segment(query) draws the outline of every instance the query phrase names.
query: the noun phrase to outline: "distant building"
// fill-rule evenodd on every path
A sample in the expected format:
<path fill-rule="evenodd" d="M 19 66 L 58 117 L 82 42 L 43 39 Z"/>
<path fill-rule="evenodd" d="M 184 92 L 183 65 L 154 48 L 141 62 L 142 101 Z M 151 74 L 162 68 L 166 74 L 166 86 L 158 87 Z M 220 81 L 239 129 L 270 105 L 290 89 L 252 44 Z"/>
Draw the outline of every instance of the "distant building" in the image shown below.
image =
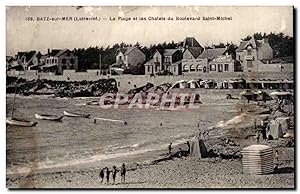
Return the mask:
<path fill-rule="evenodd" d="M 119 66 L 125 69 L 127 69 L 131 66 L 135 66 L 141 64 L 142 64 L 146 61 L 146 57 L 145 55 L 139 48 L 135 47 L 128 47 L 126 48 L 120 48 L 117 53 L 116 56 L 116 63 L 112 65 L 115 66 Z"/>
<path fill-rule="evenodd" d="M 269 63 L 272 58 L 273 60 L 273 50 L 269 44 L 267 39 L 258 40 L 253 37 L 255 36 L 252 36 L 250 40 L 246 41 L 242 41 L 236 51 L 236 59 L 242 64 L 244 73 L 245 72 L 252 72 L 259 71 L 259 66 L 264 64 L 265 63 Z"/>
<path fill-rule="evenodd" d="M 181 49 L 165 49 L 161 50 L 156 50 L 152 57 L 151 58 L 145 65 L 145 75 L 149 75 L 153 74 L 154 75 L 160 72 L 167 71 L 173 74 L 174 75 L 181 75 L 182 73 L 181 62 L 182 58 L 182 54 L 180 50 Z"/>
<path fill-rule="evenodd" d="M 199 55 L 204 51 L 204 49 L 197 41 L 194 37 L 187 37 L 183 42 L 183 51 L 182 68 L 182 72 L 191 72 L 206 71 L 207 61 L 208 60 L 202 59 L 198 59 Z"/>
<path fill-rule="evenodd" d="M 237 68 L 235 68 L 235 61 L 232 57 L 232 56 L 227 53 L 225 55 L 221 55 L 217 57 L 211 61 L 209 63 L 209 72 L 235 72 Z"/>
<path fill-rule="evenodd" d="M 6 56 L 6 68 L 7 70 L 10 69 L 13 64 L 14 58 L 11 56 Z"/>
<path fill-rule="evenodd" d="M 34 51 L 30 51 L 28 52 L 18 52 L 12 60 L 11 58 L 11 64 L 9 68 L 10 69 L 12 69 L 20 71 L 32 70 L 33 69 L 39 65 L 39 61 L 42 53 Z"/>
<path fill-rule="evenodd" d="M 68 49 L 52 49 L 51 52 L 49 48 L 48 50 L 47 57 L 42 60 L 45 60 L 45 65 L 42 66 L 43 71 L 49 72 L 53 72 L 57 74 L 63 74 L 63 70 L 69 69 L 73 69 L 78 70 L 78 58 L 73 52 Z"/>

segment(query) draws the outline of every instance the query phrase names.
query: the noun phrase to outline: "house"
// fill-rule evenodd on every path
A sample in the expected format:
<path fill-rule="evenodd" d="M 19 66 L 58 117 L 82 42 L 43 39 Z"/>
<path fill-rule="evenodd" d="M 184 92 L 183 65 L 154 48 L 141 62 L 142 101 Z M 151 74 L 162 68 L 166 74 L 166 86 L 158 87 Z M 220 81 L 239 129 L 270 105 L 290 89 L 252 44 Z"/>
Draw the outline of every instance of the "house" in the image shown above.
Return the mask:
<path fill-rule="evenodd" d="M 204 49 L 197 41 L 194 37 L 187 37 L 183 42 L 183 51 L 182 68 L 182 72 L 187 72 L 206 71 L 207 60 L 205 59 L 198 59 L 198 56 L 202 53 Z"/>
<path fill-rule="evenodd" d="M 161 70 L 166 70 L 168 71 L 174 75 L 181 75 L 182 73 L 182 61 L 181 63 L 182 57 L 182 52 L 178 49 L 165 49 L 163 53 L 163 69 Z"/>
<path fill-rule="evenodd" d="M 234 72 L 236 68 L 235 67 L 235 61 L 232 57 L 232 56 L 227 53 L 225 55 L 221 55 L 217 57 L 211 61 L 209 63 L 209 72 Z"/>
<path fill-rule="evenodd" d="M 39 52 L 34 51 L 31 51 L 27 52 L 19 52 L 17 53 L 12 61 L 10 66 L 9 69 L 12 69 L 20 71 L 24 71 L 34 69 L 31 67 L 37 67 L 39 64 L 39 60 L 41 56 L 41 53 Z"/>
<path fill-rule="evenodd" d="M 242 41 L 236 51 L 236 59 L 242 64 L 244 73 L 245 72 L 252 72 L 259 71 L 259 66 L 264 65 L 264 62 L 268 64 L 271 59 L 273 59 L 273 50 L 268 42 L 268 39 L 264 39 L 260 40 L 256 39 L 252 35 L 251 39 L 246 41 Z"/>
<path fill-rule="evenodd" d="M 148 75 L 154 75 L 163 70 L 163 50 L 156 50 L 149 61 L 145 64 L 145 74 Z"/>
<path fill-rule="evenodd" d="M 154 75 L 160 72 L 167 71 L 173 74 L 174 75 L 179 75 L 182 73 L 181 68 L 182 53 L 181 53 L 180 49 L 165 49 L 161 50 L 156 50 L 152 57 L 151 58 L 145 65 L 145 74 L 148 75 Z"/>
<path fill-rule="evenodd" d="M 63 70 L 68 69 L 73 69 L 78 70 L 78 58 L 73 52 L 68 49 L 52 49 L 51 52 L 49 48 L 48 50 L 47 56 L 45 59 L 45 65 L 42 66 L 43 71 L 52 72 L 56 73 L 57 74 L 63 74 Z"/>
<path fill-rule="evenodd" d="M 6 56 L 6 68 L 7 70 L 10 69 L 13 64 L 14 59 L 13 56 Z"/>
<path fill-rule="evenodd" d="M 142 64 L 146 61 L 146 57 L 144 53 L 137 47 L 128 47 L 126 48 L 121 48 L 117 51 L 116 58 L 116 63 L 112 65 L 114 66 L 118 65 L 121 67 L 125 69 L 127 69 L 132 66 L 136 66 L 140 64 Z"/>

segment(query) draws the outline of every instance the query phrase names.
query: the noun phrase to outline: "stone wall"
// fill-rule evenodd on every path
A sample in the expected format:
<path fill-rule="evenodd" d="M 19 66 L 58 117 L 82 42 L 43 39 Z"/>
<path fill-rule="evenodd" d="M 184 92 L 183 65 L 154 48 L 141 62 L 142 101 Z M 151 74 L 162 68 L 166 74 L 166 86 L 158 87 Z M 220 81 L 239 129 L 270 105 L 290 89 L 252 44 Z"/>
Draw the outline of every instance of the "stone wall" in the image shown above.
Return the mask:
<path fill-rule="evenodd" d="M 50 75 L 47 73 L 38 73 L 38 74 L 30 72 L 30 73 L 27 72 L 19 76 L 18 73 L 12 74 L 8 71 L 7 74 L 13 76 L 17 76 L 29 80 L 37 79 L 39 75 L 40 79 L 56 80 L 63 81 L 71 81 L 83 81 L 81 80 L 93 81 L 98 80 L 104 78 L 115 78 L 117 82 L 118 87 L 120 92 L 125 92 L 131 89 L 134 89 L 134 86 L 139 87 L 144 85 L 148 82 L 158 85 L 165 83 L 173 83 L 180 80 L 186 80 L 188 81 L 192 79 L 198 80 L 199 79 L 205 80 L 206 79 L 213 79 L 218 82 L 231 79 L 237 79 L 241 78 L 248 79 L 276 79 L 280 80 L 285 79 L 293 79 L 293 72 L 261 72 L 249 73 L 237 72 L 207 73 L 199 72 L 189 73 L 184 75 L 174 76 L 159 76 L 151 77 L 148 75 L 122 75 L 118 76 L 100 75 L 97 76 L 97 70 L 90 70 L 86 72 L 74 72 L 74 70 L 68 70 L 64 71 L 64 75 Z"/>

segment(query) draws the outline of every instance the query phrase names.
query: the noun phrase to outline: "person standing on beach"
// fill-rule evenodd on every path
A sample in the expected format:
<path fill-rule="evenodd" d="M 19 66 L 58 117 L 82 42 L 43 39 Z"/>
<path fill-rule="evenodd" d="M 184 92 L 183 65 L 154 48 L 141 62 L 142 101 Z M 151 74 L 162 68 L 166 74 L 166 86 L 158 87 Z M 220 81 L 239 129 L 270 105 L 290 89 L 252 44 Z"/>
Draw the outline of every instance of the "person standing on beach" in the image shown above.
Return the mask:
<path fill-rule="evenodd" d="M 100 171 L 99 176 L 101 179 L 101 184 L 103 182 L 104 174 L 104 170 L 107 168 L 102 168 Z"/>
<path fill-rule="evenodd" d="M 125 183 L 126 169 L 126 167 L 124 163 L 123 163 L 121 167 L 121 171 L 120 169 L 121 173 L 121 183 Z"/>
<path fill-rule="evenodd" d="M 112 174 L 113 180 L 113 184 L 115 184 L 115 181 L 116 175 L 118 171 L 116 168 L 116 166 L 113 166 Z"/>
<path fill-rule="evenodd" d="M 169 154 L 171 154 L 172 147 L 172 143 L 170 143 L 168 147 Z"/>
<path fill-rule="evenodd" d="M 108 185 L 109 183 L 109 177 L 111 172 L 108 167 L 107 169 L 106 167 L 106 181 Z"/>
<path fill-rule="evenodd" d="M 187 144 L 188 148 L 187 152 L 190 153 L 190 144 L 188 140 L 185 144 Z"/>

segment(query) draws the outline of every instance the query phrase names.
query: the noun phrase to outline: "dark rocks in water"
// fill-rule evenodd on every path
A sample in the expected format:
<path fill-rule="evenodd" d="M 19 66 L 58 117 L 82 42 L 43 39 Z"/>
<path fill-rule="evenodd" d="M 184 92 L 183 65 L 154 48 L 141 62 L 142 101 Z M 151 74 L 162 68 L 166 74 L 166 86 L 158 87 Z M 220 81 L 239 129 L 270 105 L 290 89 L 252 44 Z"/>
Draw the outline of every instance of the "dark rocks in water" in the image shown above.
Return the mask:
<path fill-rule="evenodd" d="M 96 81 L 88 81 L 84 80 L 79 82 L 75 81 L 57 81 L 42 79 L 28 81 L 24 79 L 20 78 L 19 79 L 12 77 L 7 77 L 7 88 L 6 86 L 7 93 L 14 93 L 17 85 L 17 93 L 22 95 L 39 94 L 54 94 L 59 97 L 82 97 L 101 96 L 106 93 L 114 93 L 118 92 L 117 84 L 115 79 L 109 78 L 111 79 L 100 79 Z"/>

